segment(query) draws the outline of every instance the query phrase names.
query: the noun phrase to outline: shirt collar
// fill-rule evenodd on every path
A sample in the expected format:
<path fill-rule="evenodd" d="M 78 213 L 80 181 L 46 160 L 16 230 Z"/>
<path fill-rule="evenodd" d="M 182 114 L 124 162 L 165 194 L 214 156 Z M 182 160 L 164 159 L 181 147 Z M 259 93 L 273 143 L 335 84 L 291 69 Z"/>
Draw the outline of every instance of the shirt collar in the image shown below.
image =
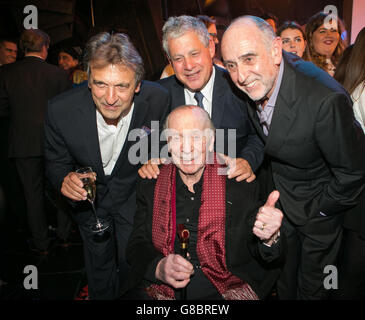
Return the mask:
<path fill-rule="evenodd" d="M 275 106 L 278 95 L 280 88 L 283 76 L 284 64 L 284 60 L 283 58 L 280 64 L 278 76 L 275 86 L 274 90 L 268 101 L 267 105 L 274 107 Z"/>
<path fill-rule="evenodd" d="M 118 120 L 117 126 L 112 125 L 108 125 L 105 121 L 102 115 L 96 107 L 97 123 L 104 129 L 110 131 L 115 131 L 119 129 L 124 125 L 130 122 L 133 113 L 134 107 L 134 102 L 133 102 L 130 110 L 127 115 L 121 118 L 119 122 Z"/>
<path fill-rule="evenodd" d="M 203 94 L 203 95 L 205 99 L 207 99 L 209 103 L 212 103 L 213 93 L 214 82 L 215 76 L 215 69 L 213 65 L 213 68 L 212 73 L 209 80 L 202 90 L 201 88 L 200 92 Z M 193 100 L 194 98 L 195 92 L 192 91 L 185 87 L 189 95 Z"/>

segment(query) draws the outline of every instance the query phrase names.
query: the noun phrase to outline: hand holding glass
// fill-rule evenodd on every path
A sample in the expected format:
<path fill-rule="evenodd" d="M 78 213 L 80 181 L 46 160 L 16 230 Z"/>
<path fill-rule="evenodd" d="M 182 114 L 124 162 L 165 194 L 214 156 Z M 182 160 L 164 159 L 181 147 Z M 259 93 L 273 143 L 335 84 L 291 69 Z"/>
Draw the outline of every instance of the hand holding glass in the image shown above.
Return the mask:
<path fill-rule="evenodd" d="M 87 199 L 90 203 L 92 207 L 93 212 L 96 222 L 91 228 L 91 230 L 95 233 L 101 234 L 102 233 L 109 228 L 109 223 L 105 221 L 101 221 L 98 217 L 96 213 L 95 205 L 96 191 L 96 179 L 92 179 L 89 175 L 84 177 L 79 177 L 83 184 L 83 188 L 87 191 Z M 84 167 L 76 170 L 76 173 L 85 175 L 83 174 L 93 173 L 93 171 L 91 167 Z"/>

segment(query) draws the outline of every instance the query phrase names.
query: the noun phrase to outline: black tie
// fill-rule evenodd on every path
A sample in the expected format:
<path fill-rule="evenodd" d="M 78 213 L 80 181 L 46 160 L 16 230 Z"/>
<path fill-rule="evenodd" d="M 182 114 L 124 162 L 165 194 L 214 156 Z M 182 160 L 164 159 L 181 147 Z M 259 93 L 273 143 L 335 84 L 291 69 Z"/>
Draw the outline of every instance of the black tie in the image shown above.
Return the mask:
<path fill-rule="evenodd" d="M 202 93 L 199 91 L 200 92 L 196 92 L 194 96 L 194 97 L 198 104 L 198 106 L 204 109 L 203 100 L 204 97 Z"/>

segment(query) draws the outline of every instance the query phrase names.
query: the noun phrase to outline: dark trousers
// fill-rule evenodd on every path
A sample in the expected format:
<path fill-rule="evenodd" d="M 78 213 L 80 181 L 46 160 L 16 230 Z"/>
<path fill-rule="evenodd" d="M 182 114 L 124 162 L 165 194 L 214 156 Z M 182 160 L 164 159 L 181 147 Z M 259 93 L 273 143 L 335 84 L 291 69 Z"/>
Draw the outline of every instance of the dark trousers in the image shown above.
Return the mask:
<path fill-rule="evenodd" d="M 50 184 L 46 184 L 46 194 L 49 201 L 53 204 L 57 211 L 57 236 L 61 239 L 67 241 L 70 237 L 72 229 L 73 222 L 71 213 L 71 209 L 65 197 L 59 192 L 54 189 Z"/>
<path fill-rule="evenodd" d="M 113 214 L 105 218 L 111 225 L 110 229 L 111 235 L 109 238 L 103 241 L 96 241 L 93 233 L 90 228 L 95 222 L 94 218 L 90 213 L 90 218 L 85 222 L 79 223 L 80 234 L 83 240 L 84 248 L 85 266 L 87 275 L 89 294 L 91 299 L 96 300 L 110 300 L 118 298 L 120 294 L 120 288 L 124 285 L 129 273 L 130 269 L 125 257 L 127 242 L 132 230 L 132 225 L 119 214 Z"/>
<path fill-rule="evenodd" d="M 351 300 L 365 299 L 365 236 L 351 230 L 345 228 L 344 233 L 344 238 L 342 252 L 339 259 L 339 267 L 338 290 L 334 290 L 331 296 L 332 299 Z"/>
<path fill-rule="evenodd" d="M 13 229 L 27 229 L 26 207 L 23 190 L 15 164 L 13 159 L 8 158 L 8 142 L 9 122 L 9 118 L 5 117 L 0 117 L 0 183 L 3 189 L 5 205 L 4 212 L 4 218 L 11 223 L 10 227 Z"/>
<path fill-rule="evenodd" d="M 48 237 L 48 228 L 44 206 L 44 165 L 42 157 L 34 157 L 30 158 L 15 158 L 16 165 L 23 188 L 26 201 L 28 221 L 34 244 L 39 250 L 45 250 L 48 248 L 50 241 Z"/>
<path fill-rule="evenodd" d="M 288 219 L 284 219 L 282 229 L 286 236 L 288 251 L 284 267 L 277 283 L 277 290 L 278 298 L 282 300 L 316 300 L 329 298 L 330 290 L 325 289 L 324 282 L 325 278 L 328 274 L 324 273 L 324 270 L 327 265 L 333 265 L 337 267 L 338 257 L 341 246 L 343 231 L 342 224 L 343 216 L 339 215 L 332 217 L 318 216 L 312 218 L 303 226 L 294 226 Z"/>

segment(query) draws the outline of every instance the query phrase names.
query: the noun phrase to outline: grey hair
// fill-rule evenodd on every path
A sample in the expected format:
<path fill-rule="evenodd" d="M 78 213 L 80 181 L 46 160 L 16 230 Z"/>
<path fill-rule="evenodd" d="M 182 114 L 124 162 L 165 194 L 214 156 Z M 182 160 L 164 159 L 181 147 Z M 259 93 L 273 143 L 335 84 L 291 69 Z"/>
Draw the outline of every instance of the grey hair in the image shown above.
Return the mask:
<path fill-rule="evenodd" d="M 228 29 L 233 25 L 235 24 L 251 22 L 252 23 L 261 31 L 263 35 L 263 39 L 267 48 L 270 49 L 273 41 L 277 36 L 274 31 L 270 24 L 268 23 L 264 20 L 260 18 L 255 16 L 245 15 L 234 19 Z"/>
<path fill-rule="evenodd" d="M 27 29 L 22 32 L 20 39 L 20 48 L 24 53 L 35 52 L 41 52 L 44 45 L 47 49 L 48 49 L 50 42 L 50 38 L 48 34 L 43 31 L 39 29 Z"/>
<path fill-rule="evenodd" d="M 144 75 L 144 71 L 143 60 L 135 48 L 126 34 L 120 33 L 113 33 L 103 32 L 94 36 L 87 42 L 83 59 L 84 66 L 86 67 L 88 76 L 90 76 L 90 65 L 96 63 L 96 67 L 103 67 L 112 64 L 121 64 L 132 69 L 135 73 L 135 80 L 136 84 L 140 83 Z"/>
<path fill-rule="evenodd" d="M 170 57 L 168 46 L 168 42 L 169 38 L 174 38 L 172 39 L 178 38 L 188 32 L 193 31 L 195 32 L 205 47 L 208 47 L 210 38 L 208 31 L 204 23 L 197 18 L 191 16 L 183 15 L 176 17 L 170 17 L 165 23 L 162 29 L 163 33 L 163 38 L 162 42 L 165 53 Z"/>

